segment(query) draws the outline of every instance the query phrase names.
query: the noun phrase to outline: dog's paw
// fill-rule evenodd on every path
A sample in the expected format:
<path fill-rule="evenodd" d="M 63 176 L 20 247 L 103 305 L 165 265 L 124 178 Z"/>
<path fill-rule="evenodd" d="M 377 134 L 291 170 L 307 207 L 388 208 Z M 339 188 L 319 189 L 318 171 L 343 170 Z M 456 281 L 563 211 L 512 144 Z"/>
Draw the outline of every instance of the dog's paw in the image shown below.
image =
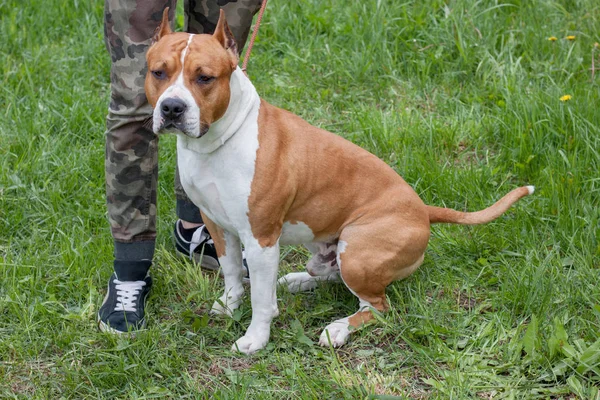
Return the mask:
<path fill-rule="evenodd" d="M 231 317 L 233 313 L 233 309 L 232 311 L 229 307 L 224 306 L 222 302 L 216 300 L 210 310 L 210 314 L 215 315 L 225 315 Z"/>
<path fill-rule="evenodd" d="M 218 315 L 225 315 L 231 317 L 233 313 L 240 305 L 242 301 L 242 298 L 234 299 L 230 297 L 224 299 L 221 297 L 220 299 L 214 302 L 209 314 Z"/>
<path fill-rule="evenodd" d="M 306 272 L 299 272 L 295 273 L 289 273 L 283 277 L 278 280 L 278 284 L 287 288 L 289 292 L 294 293 L 312 290 L 318 286 L 317 280 Z"/>
<path fill-rule="evenodd" d="M 339 347 L 346 343 L 346 341 L 349 336 L 351 332 L 349 328 L 348 318 L 337 320 L 327 326 L 320 336 L 319 345 L 327 347 L 331 344 L 334 348 Z"/>
<path fill-rule="evenodd" d="M 246 334 L 246 335 L 240 338 L 234 343 L 232 347 L 232 351 L 238 351 L 247 354 L 252 354 L 264 348 L 268 341 L 270 335 L 250 335 Z"/>

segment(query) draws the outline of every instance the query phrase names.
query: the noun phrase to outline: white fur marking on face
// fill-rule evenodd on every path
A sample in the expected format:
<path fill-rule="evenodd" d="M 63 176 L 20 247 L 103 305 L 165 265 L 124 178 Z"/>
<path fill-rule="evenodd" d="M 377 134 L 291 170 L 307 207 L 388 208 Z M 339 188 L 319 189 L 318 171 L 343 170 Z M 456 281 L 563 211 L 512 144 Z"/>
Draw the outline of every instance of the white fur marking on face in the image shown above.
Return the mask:
<path fill-rule="evenodd" d="M 184 62 L 190 45 L 195 34 L 190 34 L 187 44 L 181 54 L 181 71 L 174 84 L 169 87 L 159 98 L 153 112 L 153 132 L 157 133 L 162 130 L 165 121 L 162 117 L 161 110 L 161 106 L 163 101 L 168 98 L 176 98 L 181 100 L 186 104 L 187 108 L 182 120 L 184 125 L 182 131 L 187 135 L 197 138 L 200 134 L 200 110 L 190 90 L 185 86 L 184 79 Z"/>

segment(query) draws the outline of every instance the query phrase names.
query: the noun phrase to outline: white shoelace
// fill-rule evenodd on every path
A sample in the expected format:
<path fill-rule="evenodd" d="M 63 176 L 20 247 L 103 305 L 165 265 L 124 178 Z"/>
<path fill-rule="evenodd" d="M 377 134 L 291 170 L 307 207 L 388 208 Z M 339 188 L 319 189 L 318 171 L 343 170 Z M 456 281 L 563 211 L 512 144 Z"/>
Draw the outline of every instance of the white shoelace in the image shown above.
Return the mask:
<path fill-rule="evenodd" d="M 114 280 L 117 296 L 117 303 L 115 307 L 115 311 L 129 311 L 136 312 L 136 303 L 137 297 L 146 283 L 145 281 L 120 281 L 116 279 Z"/>
<path fill-rule="evenodd" d="M 208 244 L 214 244 L 213 240 L 206 229 L 206 225 L 202 225 L 202 226 L 195 230 L 193 234 L 192 239 L 190 242 L 190 257 L 192 257 L 196 248 L 206 242 Z"/>

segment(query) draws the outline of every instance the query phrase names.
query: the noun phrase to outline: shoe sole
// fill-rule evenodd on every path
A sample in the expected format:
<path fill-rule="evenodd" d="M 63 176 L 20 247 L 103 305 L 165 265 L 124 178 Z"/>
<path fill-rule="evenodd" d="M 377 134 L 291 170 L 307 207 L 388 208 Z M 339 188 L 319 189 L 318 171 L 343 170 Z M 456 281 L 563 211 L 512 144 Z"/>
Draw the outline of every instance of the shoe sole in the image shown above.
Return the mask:
<path fill-rule="evenodd" d="M 135 337 L 136 333 L 140 331 L 141 330 L 145 329 L 146 324 L 145 323 L 145 319 L 142 323 L 142 327 L 139 329 L 135 331 L 129 331 L 125 332 L 117 330 L 111 327 L 100 319 L 100 317 L 98 314 L 98 329 L 102 332 L 118 335 L 127 335 L 131 337 Z"/>

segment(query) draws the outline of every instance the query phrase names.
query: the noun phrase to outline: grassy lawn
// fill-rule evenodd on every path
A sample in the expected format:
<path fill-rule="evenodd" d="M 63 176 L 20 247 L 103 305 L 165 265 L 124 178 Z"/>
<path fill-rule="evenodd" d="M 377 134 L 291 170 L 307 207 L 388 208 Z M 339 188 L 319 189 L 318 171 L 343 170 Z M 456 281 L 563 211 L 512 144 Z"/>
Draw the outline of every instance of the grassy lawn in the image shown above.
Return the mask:
<path fill-rule="evenodd" d="M 175 137 L 161 138 L 158 248 L 152 273 L 156 282 L 148 305 L 148 329 L 131 340 L 97 332 L 95 320 L 112 268 L 112 245 L 104 199 L 104 120 L 108 106 L 109 58 L 103 44 L 102 1 L 0 0 L 0 397 L 29 398 L 394 398 L 565 398 L 600 399 L 600 70 L 593 76 L 592 65 L 600 69 L 600 5 L 596 0 L 429 0 L 413 1 L 271 0 L 248 70 L 262 97 L 356 143 L 379 156 L 407 180 L 428 204 L 471 210 L 482 209 L 518 185 L 535 185 L 537 190 L 494 223 L 478 227 L 434 226 L 423 266 L 412 276 L 387 288 L 391 311 L 352 336 L 349 343 L 337 351 L 315 344 L 327 323 L 356 311 L 357 299 L 341 285 L 323 285 L 311 293 L 294 295 L 282 290 L 278 292 L 281 315 L 275 320 L 268 348 L 250 357 L 228 350 L 251 322 L 249 297 L 233 319 L 207 316 L 207 310 L 220 293 L 223 281 L 174 256 L 170 234 L 175 215 L 172 183 L 175 164 Z M 302 269 L 308 255 L 302 248 L 284 248 L 280 274 Z"/>

